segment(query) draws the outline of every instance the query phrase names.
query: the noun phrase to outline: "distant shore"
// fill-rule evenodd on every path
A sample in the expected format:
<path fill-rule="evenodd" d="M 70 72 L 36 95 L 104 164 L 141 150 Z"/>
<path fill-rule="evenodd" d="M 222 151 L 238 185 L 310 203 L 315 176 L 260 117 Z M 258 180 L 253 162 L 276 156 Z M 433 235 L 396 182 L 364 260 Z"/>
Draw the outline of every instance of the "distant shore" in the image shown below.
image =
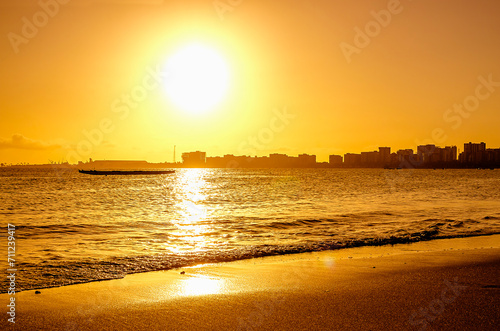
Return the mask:
<path fill-rule="evenodd" d="M 16 293 L 16 327 L 24 329 L 53 330 L 82 329 L 108 329 L 235 330 L 273 329 L 277 330 L 406 329 L 471 329 L 492 330 L 500 324 L 500 278 L 500 235 L 438 240 L 389 246 L 352 248 L 343 250 L 261 258 L 236 262 L 212 264 L 174 270 L 131 275 L 119 280 L 106 281 L 41 290 L 39 294 L 29 291 Z M 8 315 L 4 314 L 0 324 L 4 328 L 11 324 L 7 321 Z M 9 296 L 2 294 L 0 300 L 6 304 Z"/>
<path fill-rule="evenodd" d="M 421 145 L 417 146 L 416 154 L 413 149 L 402 149 L 391 153 L 391 147 L 379 147 L 377 151 L 363 152 L 359 154 L 353 153 L 347 153 L 343 155 L 328 155 L 328 162 L 317 162 L 317 156 L 302 153 L 297 156 L 291 156 L 286 154 L 272 153 L 267 156 L 255 156 L 227 154 L 223 156 L 207 156 L 206 152 L 199 151 L 182 153 L 182 162 L 176 162 L 175 147 L 173 162 L 150 163 L 144 160 L 94 160 L 90 158 L 86 161 L 81 161 L 81 156 L 68 157 L 61 163 L 50 161 L 50 166 L 62 167 L 71 167 L 75 166 L 83 170 L 102 170 L 107 169 L 111 170 L 151 168 L 373 168 L 396 169 L 449 169 L 468 168 L 491 169 L 500 168 L 500 148 L 486 148 L 486 142 L 476 143 L 464 143 L 464 150 L 461 154 L 456 146 L 447 146 L 443 148 L 433 144 Z M 5 163 L 0 163 L 0 166 L 5 166 Z"/>
<path fill-rule="evenodd" d="M 243 164 L 236 166 L 232 165 L 224 166 L 187 166 L 180 163 L 148 163 L 141 166 L 129 165 L 131 166 L 97 166 L 86 164 L 82 165 L 62 164 L 35 164 L 2 166 L 0 169 L 41 169 L 64 170 L 131 170 L 154 169 L 190 169 L 194 168 L 203 169 L 376 169 L 397 170 L 420 169 L 484 169 L 499 169 L 500 165 L 478 164 L 474 165 L 468 164 L 461 164 L 457 162 L 453 163 L 424 164 L 408 166 L 408 165 L 401 167 L 397 165 L 387 166 L 348 166 L 344 165 L 340 166 L 328 164 L 326 161 L 322 163 L 318 163 L 312 166 L 276 166 L 272 167 L 252 166 L 252 164 Z"/>

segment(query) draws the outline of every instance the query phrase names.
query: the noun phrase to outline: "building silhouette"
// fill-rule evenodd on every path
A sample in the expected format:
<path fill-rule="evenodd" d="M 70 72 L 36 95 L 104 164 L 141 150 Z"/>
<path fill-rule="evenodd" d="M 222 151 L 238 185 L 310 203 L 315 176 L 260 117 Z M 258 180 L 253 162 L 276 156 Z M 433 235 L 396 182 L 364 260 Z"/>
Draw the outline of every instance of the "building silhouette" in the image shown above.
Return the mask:
<path fill-rule="evenodd" d="M 432 144 L 424 145 L 417 146 L 418 161 L 424 165 L 427 164 L 453 163 L 457 161 L 457 146 L 447 146 L 443 148 L 436 146 Z"/>
<path fill-rule="evenodd" d="M 361 165 L 361 154 L 347 153 L 344 156 L 344 165 L 348 167 L 360 167 Z"/>
<path fill-rule="evenodd" d="M 460 161 L 463 163 L 477 164 L 485 161 L 486 148 L 486 144 L 484 142 L 478 143 L 474 143 L 468 142 L 470 143 L 464 143 L 464 150 L 461 157 Z"/>
<path fill-rule="evenodd" d="M 163 167 L 212 168 L 386 168 L 390 169 L 401 168 L 468 168 L 472 167 L 491 168 L 500 167 L 500 149 L 487 149 L 485 143 L 464 143 L 464 151 L 458 155 L 456 146 L 450 146 L 440 147 L 433 144 L 419 145 L 415 154 L 413 149 L 401 149 L 391 154 L 391 147 L 379 147 L 377 151 L 369 151 L 358 153 L 347 153 L 343 155 L 329 155 L 329 162 L 317 163 L 317 156 L 304 153 L 297 156 L 291 156 L 279 153 L 273 153 L 268 156 L 237 156 L 230 154 L 222 156 L 206 157 L 206 152 L 199 151 L 182 153 L 182 164 L 176 164 L 162 163 L 154 164 L 143 161 L 113 161 L 97 160 L 79 164 L 88 168 L 140 168 Z"/>
<path fill-rule="evenodd" d="M 389 147 L 379 147 L 379 160 L 378 160 L 380 165 L 385 166 L 391 161 L 391 148 Z"/>
<path fill-rule="evenodd" d="M 202 152 L 198 151 L 194 152 L 182 153 L 183 165 L 186 167 L 196 168 L 200 167 L 205 167 L 206 165 L 206 152 Z"/>
<path fill-rule="evenodd" d="M 342 166 L 343 161 L 343 157 L 340 155 L 330 155 L 329 158 L 329 165 L 334 167 L 338 167 Z"/>
<path fill-rule="evenodd" d="M 470 143 L 464 143 L 464 151 L 459 155 L 459 159 L 460 163 L 466 166 L 473 167 L 492 167 L 500 165 L 500 149 L 487 149 L 485 142 L 477 143 Z"/>
<path fill-rule="evenodd" d="M 385 168 L 389 169 L 420 168 L 500 168 L 500 148 L 486 148 L 485 142 L 477 143 L 464 143 L 464 151 L 458 155 L 456 146 L 450 146 L 440 147 L 433 144 L 419 145 L 415 154 L 413 149 L 401 149 L 391 154 L 391 147 L 379 147 L 377 151 L 370 151 L 357 153 L 347 153 L 343 155 L 329 155 L 329 162 L 317 162 L 317 155 L 300 154 L 296 157 L 278 153 L 273 153 L 268 156 L 237 156 L 230 154 L 222 156 L 207 157 L 205 152 L 198 151 L 182 153 L 182 163 L 170 163 L 166 162 L 150 163 L 146 161 L 124 160 L 95 160 L 90 159 L 86 162 L 80 161 L 75 166 L 66 162 L 60 164 L 70 168 L 75 167 L 86 170 L 99 169 L 133 169 L 156 168 L 176 168 L 180 167 L 195 168 L 324 168 Z M 18 164 L 13 166 L 50 166 L 48 165 L 36 165 Z M 0 163 L 4 167 L 8 165 Z"/>
<path fill-rule="evenodd" d="M 299 155 L 298 156 L 298 166 L 301 167 L 314 167 L 316 164 L 316 155 L 301 154 Z"/>
<path fill-rule="evenodd" d="M 329 155 L 329 162 L 318 163 L 316 155 L 302 154 L 295 156 L 279 153 L 273 153 L 268 156 L 237 156 L 230 154 L 222 156 L 206 157 L 206 152 L 197 151 L 182 154 L 182 167 L 234 168 L 386 168 L 390 169 L 401 168 L 437 168 L 500 167 L 500 149 L 486 149 L 485 142 L 477 144 L 471 142 L 464 144 L 464 152 L 457 156 L 457 146 L 449 146 L 441 147 L 431 144 L 417 146 L 416 154 L 413 149 L 401 149 L 391 154 L 391 147 L 379 147 L 377 151 L 370 151 L 357 153 L 347 153 L 343 155 Z M 138 163 L 134 165 L 145 167 L 144 163 Z"/>
<path fill-rule="evenodd" d="M 397 161 L 400 163 L 404 162 L 413 163 L 417 160 L 413 150 L 411 149 L 406 149 L 402 150 L 398 150 L 397 153 Z"/>

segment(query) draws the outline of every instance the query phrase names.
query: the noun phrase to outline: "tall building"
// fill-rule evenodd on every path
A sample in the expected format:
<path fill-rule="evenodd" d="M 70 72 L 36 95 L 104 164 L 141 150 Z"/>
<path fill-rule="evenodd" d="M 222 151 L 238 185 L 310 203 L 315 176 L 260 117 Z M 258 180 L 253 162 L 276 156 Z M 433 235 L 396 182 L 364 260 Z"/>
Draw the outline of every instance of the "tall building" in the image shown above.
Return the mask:
<path fill-rule="evenodd" d="M 457 147 L 455 146 L 447 146 L 444 148 L 440 148 L 440 150 L 442 162 L 455 162 L 457 159 Z"/>
<path fill-rule="evenodd" d="M 457 159 L 457 146 L 447 146 L 443 148 L 430 144 L 428 145 L 421 145 L 417 147 L 417 152 L 419 161 L 423 163 L 446 163 L 455 162 Z"/>
<path fill-rule="evenodd" d="M 360 160 L 363 166 L 372 167 L 373 167 L 378 165 L 380 160 L 380 156 L 378 151 L 373 151 L 371 152 L 361 152 L 361 160 Z"/>
<path fill-rule="evenodd" d="M 348 154 L 344 154 L 344 164 L 349 167 L 356 167 L 360 166 L 361 162 L 361 154 L 346 153 Z"/>
<path fill-rule="evenodd" d="M 500 165 L 500 149 L 486 149 L 487 158 L 487 162 L 490 164 L 493 164 Z"/>
<path fill-rule="evenodd" d="M 384 165 L 390 162 L 391 152 L 391 148 L 389 147 L 379 147 L 379 164 L 380 162 L 383 166 Z"/>
<path fill-rule="evenodd" d="M 301 167 L 314 167 L 316 164 L 316 155 L 301 154 L 299 155 L 298 156 L 298 165 Z"/>
<path fill-rule="evenodd" d="M 464 143 L 464 151 L 461 155 L 460 161 L 463 163 L 478 163 L 485 162 L 486 160 L 486 145 L 484 142 L 478 143 L 474 143 L 468 142 L 470 143 Z"/>
<path fill-rule="evenodd" d="M 429 145 L 423 145 L 417 146 L 417 152 L 418 158 L 422 163 L 439 162 L 437 159 L 439 158 L 435 155 L 440 155 L 437 151 L 437 147 L 436 146 L 432 144 L 427 144 Z"/>
<path fill-rule="evenodd" d="M 403 150 L 399 150 L 397 151 L 398 161 L 400 163 L 405 161 L 410 162 L 414 161 L 413 160 L 414 153 L 412 149 L 405 149 Z"/>
<path fill-rule="evenodd" d="M 274 153 L 269 155 L 269 160 L 271 168 L 272 167 L 290 167 L 291 165 L 292 160 L 289 156 L 285 154 Z"/>
<path fill-rule="evenodd" d="M 330 155 L 329 158 L 329 164 L 332 166 L 340 166 L 342 164 L 343 160 L 342 156 L 340 155 Z"/>

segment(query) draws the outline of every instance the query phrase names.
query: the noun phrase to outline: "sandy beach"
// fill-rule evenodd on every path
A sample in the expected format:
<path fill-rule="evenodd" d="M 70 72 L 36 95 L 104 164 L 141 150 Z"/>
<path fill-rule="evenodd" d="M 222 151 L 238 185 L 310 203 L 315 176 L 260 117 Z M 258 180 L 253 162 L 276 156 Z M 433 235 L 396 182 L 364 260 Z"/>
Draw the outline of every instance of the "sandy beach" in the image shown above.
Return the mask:
<path fill-rule="evenodd" d="M 180 269 L 131 275 L 119 280 L 105 281 L 47 289 L 17 293 L 15 324 L 10 323 L 5 311 L 10 295 L 0 295 L 5 310 L 1 322 L 2 329 L 9 328 L 23 330 L 108 330 L 135 329 L 188 330 L 330 330 L 353 329 L 378 330 L 386 329 L 445 330 L 459 329 L 494 330 L 500 323 L 500 235 L 457 239 L 447 239 L 390 246 L 368 247 L 262 258 L 226 263 L 203 265 Z"/>
<path fill-rule="evenodd" d="M 0 258 L 0 330 L 188 330 L 496 330 L 500 328 L 500 0 L 461 1 L 405 0 L 353 1 L 131 0 L 0 0 L 0 48 L 0 242 L 4 253 Z"/>

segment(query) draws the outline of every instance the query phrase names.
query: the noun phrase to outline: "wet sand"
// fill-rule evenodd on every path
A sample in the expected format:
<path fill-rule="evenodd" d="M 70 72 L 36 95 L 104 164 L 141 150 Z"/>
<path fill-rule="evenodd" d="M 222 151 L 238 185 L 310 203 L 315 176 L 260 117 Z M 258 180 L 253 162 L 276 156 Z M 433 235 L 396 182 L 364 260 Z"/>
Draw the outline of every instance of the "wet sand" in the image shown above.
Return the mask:
<path fill-rule="evenodd" d="M 168 271 L 130 275 L 122 279 L 40 290 L 40 295 L 31 290 L 16 294 L 16 330 L 113 330 L 136 329 L 187 330 L 302 330 L 381 329 L 448 330 L 457 329 L 496 330 L 500 322 L 500 235 L 473 238 L 436 240 L 412 244 L 378 247 L 366 247 L 324 252 L 262 258 L 236 262 L 205 265 Z M 10 295 L 2 294 L 0 300 L 4 308 L 0 325 L 2 329 L 13 328 L 5 312 Z"/>

